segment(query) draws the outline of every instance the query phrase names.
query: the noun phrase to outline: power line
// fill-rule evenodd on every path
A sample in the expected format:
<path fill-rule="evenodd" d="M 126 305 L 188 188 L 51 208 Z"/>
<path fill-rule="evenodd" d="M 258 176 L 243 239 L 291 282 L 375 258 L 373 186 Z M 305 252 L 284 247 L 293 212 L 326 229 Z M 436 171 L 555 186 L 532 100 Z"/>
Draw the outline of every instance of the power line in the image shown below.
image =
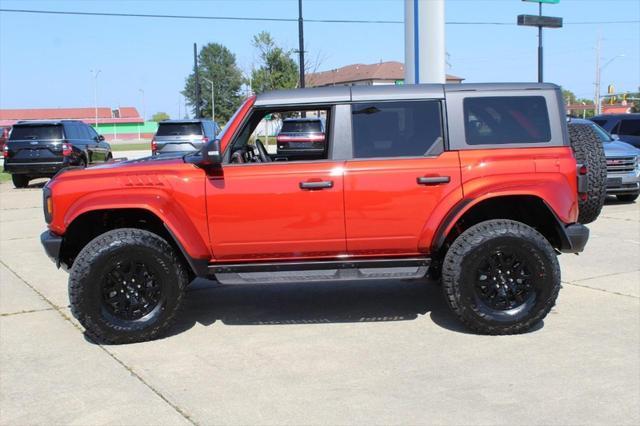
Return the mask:
<path fill-rule="evenodd" d="M 257 21 L 280 22 L 298 22 L 298 18 L 277 18 L 255 17 L 213 16 L 173 15 L 151 14 L 123 13 L 99 12 L 64 11 L 42 10 L 16 9 L 0 9 L 0 12 L 11 13 L 36 14 L 63 15 L 115 17 L 136 18 L 167 19 L 217 20 L 238 21 Z M 338 19 L 304 19 L 308 23 L 326 23 L 349 24 L 403 24 L 405 21 L 397 20 L 360 20 Z M 450 21 L 445 24 L 452 25 L 484 25 L 507 26 L 514 26 L 518 24 L 512 22 L 495 22 L 465 21 Z M 582 25 L 605 24 L 629 24 L 640 23 L 640 20 L 627 20 L 625 21 L 596 21 L 566 22 L 565 25 Z"/>

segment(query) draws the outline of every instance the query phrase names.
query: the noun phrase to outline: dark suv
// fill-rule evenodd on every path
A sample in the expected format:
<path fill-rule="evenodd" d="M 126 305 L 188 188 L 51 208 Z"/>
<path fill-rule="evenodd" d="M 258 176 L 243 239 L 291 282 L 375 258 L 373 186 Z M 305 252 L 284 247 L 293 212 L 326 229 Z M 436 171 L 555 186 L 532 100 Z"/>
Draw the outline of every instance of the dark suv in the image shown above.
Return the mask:
<path fill-rule="evenodd" d="M 217 123 L 211 120 L 203 119 L 197 119 L 193 120 L 167 120 L 160 122 L 156 133 L 151 143 L 152 155 L 167 154 L 183 154 L 199 150 L 210 140 L 214 140 L 220 131 L 220 128 Z"/>
<path fill-rule="evenodd" d="M 632 145 L 640 149 L 640 113 L 635 113 L 633 114 L 609 114 L 596 116 L 590 119 L 603 128 L 615 137 L 622 141 Z"/>
<path fill-rule="evenodd" d="M 64 168 L 71 166 L 84 166 L 98 162 L 109 161 L 112 157 L 111 146 L 92 127 L 81 121 L 69 120 L 59 121 L 20 121 L 14 125 L 3 150 L 4 164 L 4 170 L 12 175 L 12 179 L 16 188 L 25 188 L 31 179 L 42 177 L 51 177 Z"/>

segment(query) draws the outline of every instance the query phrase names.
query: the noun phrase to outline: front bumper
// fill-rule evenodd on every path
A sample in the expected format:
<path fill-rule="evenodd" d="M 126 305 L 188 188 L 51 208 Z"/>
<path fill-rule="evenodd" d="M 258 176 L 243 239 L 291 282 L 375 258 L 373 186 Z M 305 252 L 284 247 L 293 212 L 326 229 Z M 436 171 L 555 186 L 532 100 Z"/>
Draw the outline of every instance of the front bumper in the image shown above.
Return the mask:
<path fill-rule="evenodd" d="M 55 263 L 57 267 L 60 267 L 60 252 L 63 239 L 62 237 L 55 234 L 50 231 L 45 231 L 40 235 L 41 242 L 48 257 Z"/>
<path fill-rule="evenodd" d="M 607 194 L 611 195 L 624 194 L 636 194 L 640 193 L 640 171 L 637 167 L 633 172 L 623 173 L 607 173 L 606 190 Z"/>
<path fill-rule="evenodd" d="M 564 237 L 560 251 L 564 253 L 578 253 L 583 251 L 589 238 L 589 229 L 585 226 L 578 223 L 564 226 Z"/>

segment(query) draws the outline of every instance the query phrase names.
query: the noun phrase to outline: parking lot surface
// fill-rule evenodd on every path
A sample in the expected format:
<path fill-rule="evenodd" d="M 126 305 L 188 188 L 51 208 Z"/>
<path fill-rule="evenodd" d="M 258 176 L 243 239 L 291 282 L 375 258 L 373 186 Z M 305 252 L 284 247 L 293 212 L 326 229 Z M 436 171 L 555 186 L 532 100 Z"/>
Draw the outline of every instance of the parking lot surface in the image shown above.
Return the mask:
<path fill-rule="evenodd" d="M 563 284 L 558 303 L 541 326 L 526 335 L 495 337 L 468 334 L 449 312 L 436 283 L 397 281 L 231 286 L 222 286 L 202 280 L 189 287 L 182 312 L 171 335 L 157 341 L 121 346 L 100 346 L 88 340 L 68 309 L 67 273 L 56 269 L 40 247 L 39 236 L 44 227 L 39 186 L 36 181 L 31 189 L 17 190 L 7 183 L 0 185 L 0 423 L 4 425 L 39 424 L 439 424 L 640 424 L 640 204 L 607 203 L 599 220 L 591 226 L 591 239 L 583 255 L 561 255 Z"/>

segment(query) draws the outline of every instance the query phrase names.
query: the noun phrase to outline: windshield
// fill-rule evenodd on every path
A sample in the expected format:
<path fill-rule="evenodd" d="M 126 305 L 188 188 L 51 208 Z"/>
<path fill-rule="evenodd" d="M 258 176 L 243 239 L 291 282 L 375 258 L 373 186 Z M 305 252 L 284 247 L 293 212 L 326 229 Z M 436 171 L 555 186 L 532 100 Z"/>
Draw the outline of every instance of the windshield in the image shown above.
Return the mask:
<path fill-rule="evenodd" d="M 157 131 L 156 136 L 181 136 L 198 135 L 202 135 L 202 129 L 200 123 L 160 123 Z"/>
<path fill-rule="evenodd" d="M 286 133 L 302 133 L 321 132 L 321 123 L 319 120 L 307 121 L 292 121 L 284 120 L 282 127 L 281 132 Z"/>
<path fill-rule="evenodd" d="M 62 126 L 58 125 L 14 125 L 10 135 L 10 140 L 36 140 L 61 139 L 63 138 L 62 131 Z"/>
<path fill-rule="evenodd" d="M 598 125 L 594 123 L 592 126 L 594 130 L 602 142 L 606 142 L 605 143 L 613 141 L 613 139 L 609 134 L 608 132 L 607 132 Z"/>

